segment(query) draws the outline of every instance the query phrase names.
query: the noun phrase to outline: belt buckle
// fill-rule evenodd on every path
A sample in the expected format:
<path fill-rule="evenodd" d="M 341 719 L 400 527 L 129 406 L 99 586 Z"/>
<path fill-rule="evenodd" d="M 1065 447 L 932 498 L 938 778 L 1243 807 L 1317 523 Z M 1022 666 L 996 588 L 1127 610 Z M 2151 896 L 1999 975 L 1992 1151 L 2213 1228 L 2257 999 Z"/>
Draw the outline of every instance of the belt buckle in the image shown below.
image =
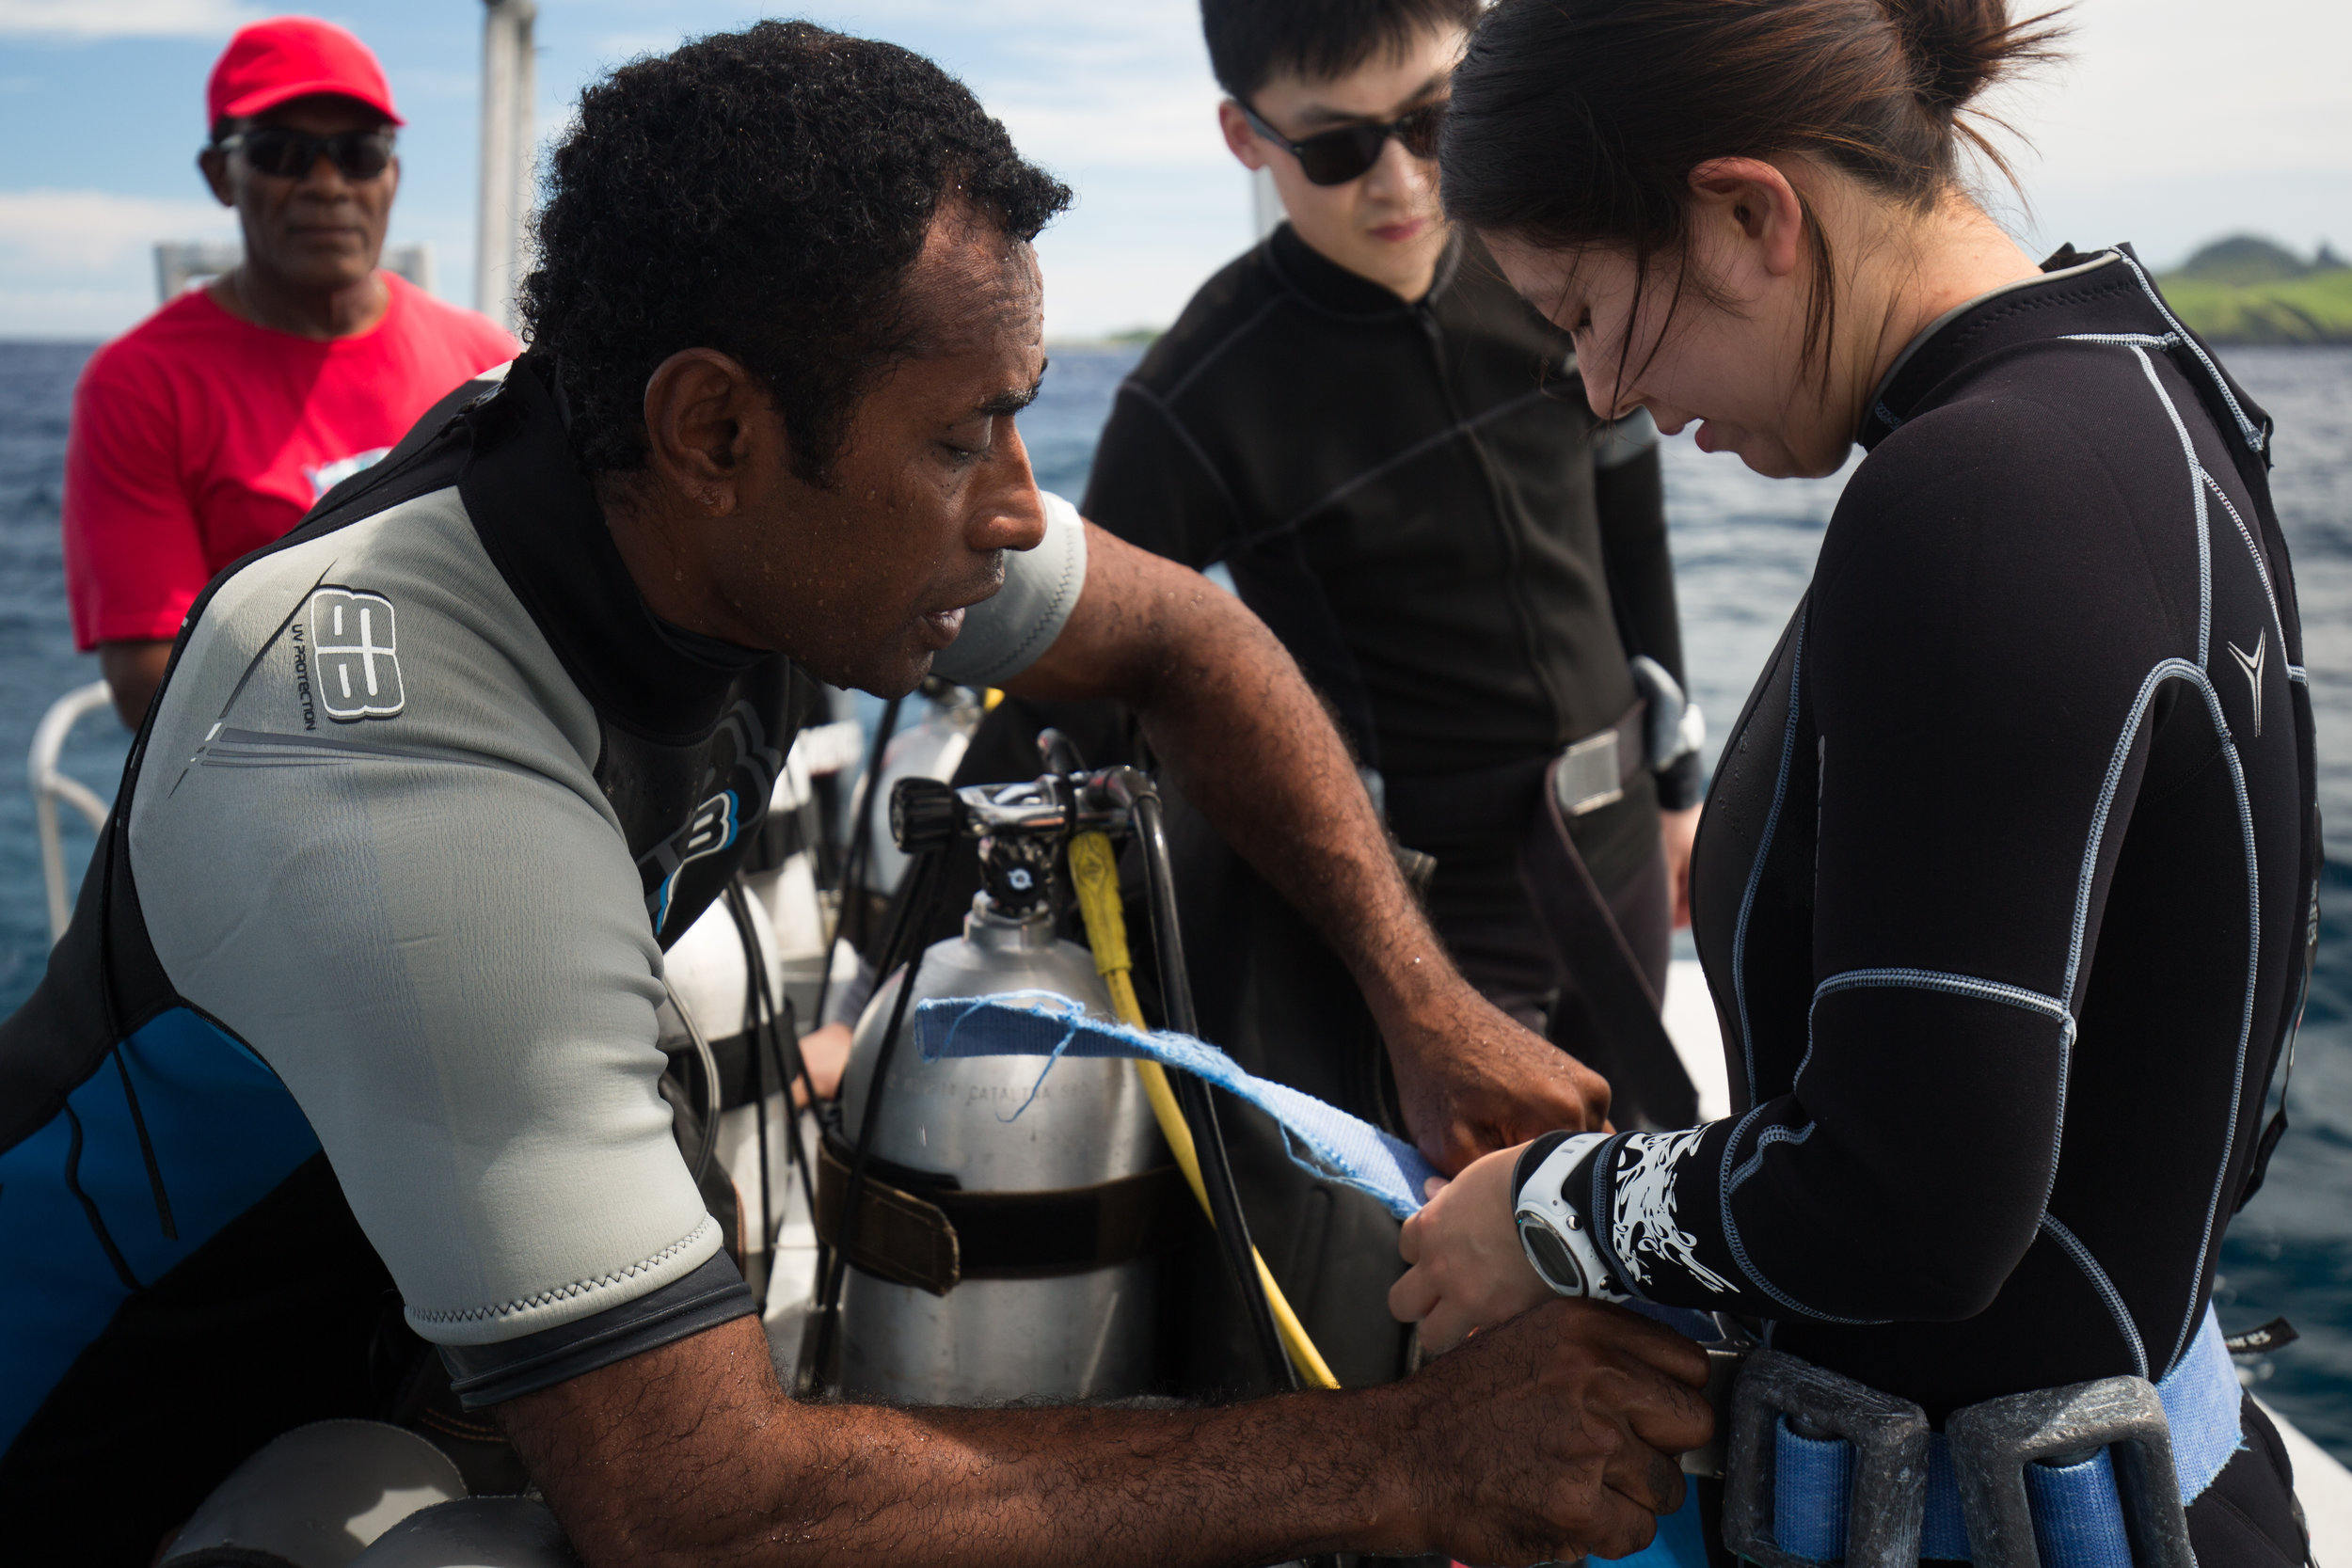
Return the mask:
<path fill-rule="evenodd" d="M 1842 1568 L 1916 1568 L 1924 1526 L 1930 1428 L 1920 1406 L 1783 1353 L 1761 1349 L 1751 1354 L 1735 1387 L 1724 1499 L 1724 1540 L 1730 1551 L 1769 1568 L 1822 1568 L 1819 1562 L 1782 1549 L 1774 1536 L 1775 1421 L 1782 1416 L 1796 1417 L 1852 1445 L 1854 1459 Z"/>
<path fill-rule="evenodd" d="M 1559 755 L 1553 774 L 1553 789 L 1563 816 L 1573 818 L 1621 800 L 1624 793 L 1619 758 L 1619 734 L 1610 727 L 1567 746 Z"/>
<path fill-rule="evenodd" d="M 2025 1465 L 2045 1458 L 2109 1448 L 2124 1525 L 2137 1568 L 2194 1568 L 2166 1415 L 2154 1385 L 2137 1376 L 2119 1376 L 1989 1400 L 1953 1413 L 1946 1426 L 1975 1568 L 2042 1568 L 2025 1481 Z"/>
<path fill-rule="evenodd" d="M 1706 1444 L 1681 1454 L 1678 1466 L 1686 1475 L 1706 1479 L 1721 1479 L 1725 1473 L 1733 1424 L 1732 1402 L 1739 1374 L 1753 1350 L 1752 1344 L 1724 1341 L 1703 1345 L 1708 1359 L 1708 1376 L 1703 1396 L 1715 1416 L 1714 1431 Z"/>

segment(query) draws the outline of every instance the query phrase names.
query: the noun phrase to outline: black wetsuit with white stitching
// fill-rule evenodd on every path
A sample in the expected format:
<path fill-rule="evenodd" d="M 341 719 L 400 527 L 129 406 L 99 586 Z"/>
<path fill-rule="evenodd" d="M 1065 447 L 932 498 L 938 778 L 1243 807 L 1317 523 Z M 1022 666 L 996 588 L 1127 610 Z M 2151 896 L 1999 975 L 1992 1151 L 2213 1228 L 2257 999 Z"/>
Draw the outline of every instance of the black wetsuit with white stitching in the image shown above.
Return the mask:
<path fill-rule="evenodd" d="M 1987 296 L 1931 330 L 1881 391 L 1807 594 L 1729 738 L 1704 813 L 1693 879 L 1697 941 L 1722 1020 L 1738 1114 L 1699 1130 L 1613 1139 L 1569 1177 L 1623 1282 L 1653 1300 L 1767 1319 L 1772 1345 L 1921 1403 L 1933 1420 L 1979 1399 L 2126 1372 L 2160 1377 L 2179 1359 L 2206 1307 L 2218 1247 L 2258 1147 L 2265 1087 L 2293 1018 L 2313 910 L 2317 835 L 2310 710 L 2289 560 L 2267 495 L 2267 420 L 2173 318 L 2125 251 Z"/>

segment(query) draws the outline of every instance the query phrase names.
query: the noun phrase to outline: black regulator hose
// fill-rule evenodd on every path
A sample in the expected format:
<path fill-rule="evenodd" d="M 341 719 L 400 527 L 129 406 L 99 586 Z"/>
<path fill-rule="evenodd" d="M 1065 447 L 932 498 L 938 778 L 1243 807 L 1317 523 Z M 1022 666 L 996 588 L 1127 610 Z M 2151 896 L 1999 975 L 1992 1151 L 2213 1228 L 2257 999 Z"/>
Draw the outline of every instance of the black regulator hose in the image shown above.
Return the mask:
<path fill-rule="evenodd" d="M 903 973 L 866 1087 L 866 1103 L 850 1162 L 835 1234 L 818 1307 L 818 1318 L 806 1376 L 814 1382 L 823 1379 L 835 1339 L 839 1300 L 854 1240 L 870 1154 L 892 1064 L 927 948 L 924 941 L 944 879 L 945 853 L 935 848 L 923 851 L 910 869 L 906 898 L 892 930 L 882 973 L 887 975 L 903 964 Z"/>
<path fill-rule="evenodd" d="M 1263 1285 L 1209 1085 L 1190 1072 L 1168 1075 L 1194 1141 L 1216 1236 L 1239 1288 L 1261 1354 L 1276 1387 L 1298 1387 L 1297 1370 L 1283 1345 Z M 1171 858 L 1165 827 L 1163 801 L 1147 777 L 1131 768 L 1112 775 L 1111 787 L 1126 798 L 1136 833 L 1144 852 L 1164 1018 L 1169 1029 L 1197 1037 L 1198 1022 L 1182 946 Z"/>
<path fill-rule="evenodd" d="M 864 936 L 864 882 L 869 869 L 875 790 L 879 788 L 883 753 L 898 726 L 904 697 L 888 698 L 870 741 L 862 777 L 852 791 L 855 812 L 843 864 L 836 916 L 824 951 L 810 1028 L 821 1028 L 825 1023 L 835 950 L 854 913 L 860 924 L 859 936 Z"/>

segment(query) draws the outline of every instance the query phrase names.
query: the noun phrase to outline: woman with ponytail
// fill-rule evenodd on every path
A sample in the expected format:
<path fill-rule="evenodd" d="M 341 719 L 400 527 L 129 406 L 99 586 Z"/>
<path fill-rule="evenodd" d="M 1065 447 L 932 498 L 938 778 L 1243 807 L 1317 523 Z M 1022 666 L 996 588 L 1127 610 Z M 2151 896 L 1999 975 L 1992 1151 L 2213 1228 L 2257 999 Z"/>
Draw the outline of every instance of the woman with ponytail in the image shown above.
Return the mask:
<path fill-rule="evenodd" d="M 1966 156 L 2001 164 L 1971 108 L 1986 87 L 2053 54 L 2058 29 L 1992 0 L 1503 0 L 1486 16 L 1456 75 L 1440 152 L 1444 199 L 1534 307 L 1573 334 L 1587 397 L 1605 420 L 1638 408 L 1771 476 L 1829 475 L 1864 446 L 1820 549 L 1814 580 L 1726 744 L 1702 816 L 1692 882 L 1696 942 L 1720 1014 L 1738 1114 L 1689 1130 L 1554 1135 L 1472 1164 L 1408 1226 L 1393 1308 L 1439 1346 L 1560 1291 L 1730 1315 L 1773 1349 L 1919 1407 L 1933 1431 L 1919 1554 L 2008 1562 L 1954 1492 L 1947 1419 L 1989 1401 L 2122 1376 L 2153 1383 L 2169 1419 L 2174 1487 L 2140 1487 L 2106 1449 L 2032 1468 L 2036 1527 L 2082 1522 L 2129 1559 L 2109 1470 L 2146 1518 L 2176 1490 L 2201 1568 L 2302 1562 L 2308 1555 L 2277 1433 L 2236 1386 L 2208 1305 L 2222 1232 L 2266 1164 L 2265 1092 L 2295 1025 L 2312 929 L 2318 849 L 2311 721 L 2292 573 L 2268 495 L 2269 420 L 2170 310 L 2128 245 L 2029 259 L 1969 194 Z M 1842 1506 L 1806 1516 L 1784 1484 L 1769 1538 L 1796 1559 L 1846 1556 Z M 1775 1428 L 1780 1472 L 1840 1443 Z M 2044 1469 L 2107 1500 L 2049 1502 Z"/>

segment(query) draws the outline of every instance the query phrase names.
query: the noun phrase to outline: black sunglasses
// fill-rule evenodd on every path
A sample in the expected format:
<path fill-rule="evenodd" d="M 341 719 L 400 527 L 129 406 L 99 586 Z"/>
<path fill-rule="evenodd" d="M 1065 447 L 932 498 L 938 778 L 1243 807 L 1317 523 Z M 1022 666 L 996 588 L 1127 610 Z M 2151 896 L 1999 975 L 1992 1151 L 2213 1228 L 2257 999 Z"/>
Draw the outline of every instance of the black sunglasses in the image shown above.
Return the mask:
<path fill-rule="evenodd" d="M 249 166 L 263 174 L 282 178 L 300 178 L 309 174 L 323 154 L 347 178 L 356 181 L 373 180 L 384 173 L 393 157 L 394 135 L 388 130 L 351 131 L 322 136 L 278 127 L 264 127 L 231 134 L 216 144 L 223 151 L 241 152 Z"/>
<path fill-rule="evenodd" d="M 1443 99 L 1413 108 L 1390 123 L 1358 122 L 1294 141 L 1271 125 L 1245 101 L 1235 100 L 1253 130 L 1294 154 L 1310 182 L 1321 186 L 1335 186 L 1355 181 L 1376 164 L 1388 137 L 1394 136 L 1414 158 L 1434 159 L 1445 103 Z"/>

